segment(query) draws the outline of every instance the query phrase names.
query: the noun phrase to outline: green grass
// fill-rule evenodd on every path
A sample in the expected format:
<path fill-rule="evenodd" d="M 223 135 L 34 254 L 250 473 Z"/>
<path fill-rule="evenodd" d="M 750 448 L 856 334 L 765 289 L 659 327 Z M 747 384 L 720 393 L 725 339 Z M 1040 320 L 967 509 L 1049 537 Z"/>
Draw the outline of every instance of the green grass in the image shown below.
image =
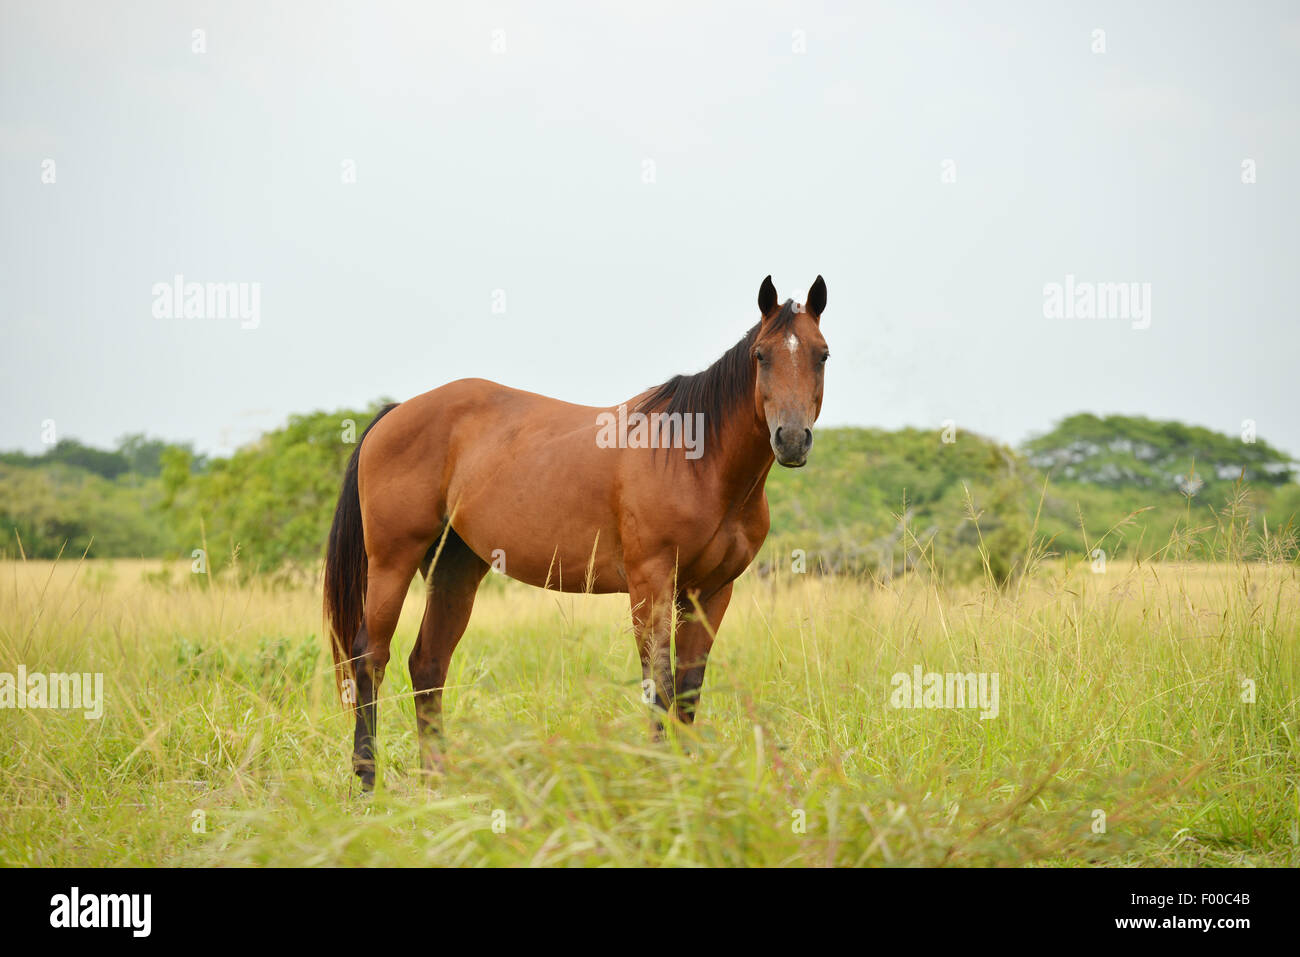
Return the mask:
<path fill-rule="evenodd" d="M 363 799 L 349 771 L 351 719 L 336 707 L 316 592 L 251 582 L 202 584 L 181 565 L 161 575 L 158 562 L 0 564 L 0 671 L 102 671 L 107 699 L 101 721 L 49 710 L 0 709 L 0 864 L 11 866 L 454 865 L 1218 865 L 1297 865 L 1300 812 L 1300 592 L 1295 565 L 1120 564 L 1096 576 L 1086 566 L 1040 565 L 1010 592 L 976 586 L 939 590 L 913 575 L 890 584 L 804 576 L 742 577 L 711 659 L 698 727 L 657 746 L 649 740 L 625 598 L 554 595 L 491 576 L 453 663 L 446 700 L 450 753 L 445 776 L 431 789 L 420 779 L 406 660 L 422 608 L 418 582 L 409 598 L 383 692 L 379 790 Z M 890 707 L 891 675 L 924 671 L 998 673 L 999 715 L 986 721 L 970 710 L 900 710 Z M 1255 703 L 1242 701 L 1244 679 L 1254 681 Z"/>

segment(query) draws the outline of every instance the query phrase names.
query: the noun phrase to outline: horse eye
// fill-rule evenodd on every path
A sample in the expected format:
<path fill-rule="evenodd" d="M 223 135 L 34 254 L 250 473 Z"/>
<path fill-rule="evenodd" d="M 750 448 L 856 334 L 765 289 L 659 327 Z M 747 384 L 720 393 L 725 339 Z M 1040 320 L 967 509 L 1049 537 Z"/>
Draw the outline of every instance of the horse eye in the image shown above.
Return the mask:
<path fill-rule="evenodd" d="M 830 356 L 829 351 L 828 353 L 823 354 L 820 361 L 824 364 L 828 360 Z"/>
<path fill-rule="evenodd" d="M 755 350 L 754 355 L 757 361 L 763 362 L 765 358 L 761 350 Z"/>

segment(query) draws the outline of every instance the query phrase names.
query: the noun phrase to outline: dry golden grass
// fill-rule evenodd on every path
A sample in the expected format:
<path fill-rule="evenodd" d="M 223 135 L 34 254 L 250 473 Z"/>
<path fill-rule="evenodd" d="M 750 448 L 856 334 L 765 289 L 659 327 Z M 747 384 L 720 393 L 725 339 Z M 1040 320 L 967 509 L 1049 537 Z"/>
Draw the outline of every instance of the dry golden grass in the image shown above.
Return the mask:
<path fill-rule="evenodd" d="M 316 592 L 191 575 L 188 563 L 68 561 L 0 564 L 0 672 L 103 672 L 107 697 L 100 721 L 54 710 L 0 709 L 0 863 L 42 865 L 408 864 L 591 865 L 1137 864 L 1297 864 L 1300 589 L 1293 565 L 1110 564 L 1104 575 L 1049 562 L 1008 592 L 986 587 L 936 588 L 917 576 L 886 586 L 828 577 L 742 578 L 712 657 L 698 727 L 658 746 L 649 743 L 624 597 L 555 595 L 494 577 L 484 584 L 468 634 L 454 658 L 446 700 L 450 754 L 446 776 L 430 791 L 418 777 L 409 679 L 403 666 L 423 607 L 418 582 L 403 614 L 381 708 L 381 786 L 373 799 L 359 796 L 349 770 L 351 718 L 336 707 Z M 999 714 L 985 721 L 971 710 L 891 708 L 892 675 L 922 671 L 998 674 Z"/>

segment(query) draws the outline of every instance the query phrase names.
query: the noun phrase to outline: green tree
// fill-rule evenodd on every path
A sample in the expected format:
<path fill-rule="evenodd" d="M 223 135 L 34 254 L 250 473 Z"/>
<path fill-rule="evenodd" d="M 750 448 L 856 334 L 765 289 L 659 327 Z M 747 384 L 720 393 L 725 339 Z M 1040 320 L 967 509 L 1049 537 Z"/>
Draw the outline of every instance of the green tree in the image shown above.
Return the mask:
<path fill-rule="evenodd" d="M 1116 415 L 1101 417 L 1086 413 L 1069 416 L 1049 432 L 1024 444 L 1031 463 L 1049 472 L 1053 478 L 1116 487 L 1129 486 L 1197 491 L 1202 485 L 1232 483 L 1241 477 L 1253 485 L 1282 485 L 1292 480 L 1296 466 L 1287 455 L 1258 438 L 1251 442 L 1178 422 Z"/>
<path fill-rule="evenodd" d="M 191 459 L 184 450 L 170 450 L 161 458 L 162 500 L 176 527 L 191 536 L 192 546 L 199 546 L 200 520 L 210 556 L 237 556 L 241 566 L 271 570 L 296 567 L 313 569 L 321 558 L 346 464 L 377 407 L 362 411 L 346 410 L 292 416 L 286 427 L 270 432 L 228 458 L 213 460 L 204 472 L 193 473 Z"/>

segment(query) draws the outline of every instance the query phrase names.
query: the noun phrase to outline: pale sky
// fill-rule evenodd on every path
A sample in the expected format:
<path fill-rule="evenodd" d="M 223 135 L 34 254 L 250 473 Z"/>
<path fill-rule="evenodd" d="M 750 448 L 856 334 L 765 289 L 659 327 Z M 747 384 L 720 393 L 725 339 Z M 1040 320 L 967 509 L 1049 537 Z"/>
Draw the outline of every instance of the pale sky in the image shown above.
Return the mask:
<path fill-rule="evenodd" d="M 145 432 L 221 454 L 296 413 L 406 397 L 474 375 L 583 403 L 614 404 L 675 373 L 702 369 L 757 319 L 756 290 L 770 272 L 781 296 L 800 299 L 819 272 L 830 290 L 822 327 L 831 349 L 822 425 L 939 427 L 944 420 L 1015 444 L 1076 410 L 1173 418 L 1234 434 L 1252 418 L 1261 437 L 1300 455 L 1300 311 L 1296 304 L 1300 238 L 1300 6 L 1293 3 L 576 3 L 0 2 L 0 382 L 0 447 L 40 451 L 44 419 L 62 436 L 106 446 L 126 432 Z M 260 283 L 260 320 L 155 317 L 153 287 L 179 274 L 188 281 Z M 1045 318 L 1044 285 L 1076 283 L 1149 283 L 1149 329 L 1122 318 Z"/>

